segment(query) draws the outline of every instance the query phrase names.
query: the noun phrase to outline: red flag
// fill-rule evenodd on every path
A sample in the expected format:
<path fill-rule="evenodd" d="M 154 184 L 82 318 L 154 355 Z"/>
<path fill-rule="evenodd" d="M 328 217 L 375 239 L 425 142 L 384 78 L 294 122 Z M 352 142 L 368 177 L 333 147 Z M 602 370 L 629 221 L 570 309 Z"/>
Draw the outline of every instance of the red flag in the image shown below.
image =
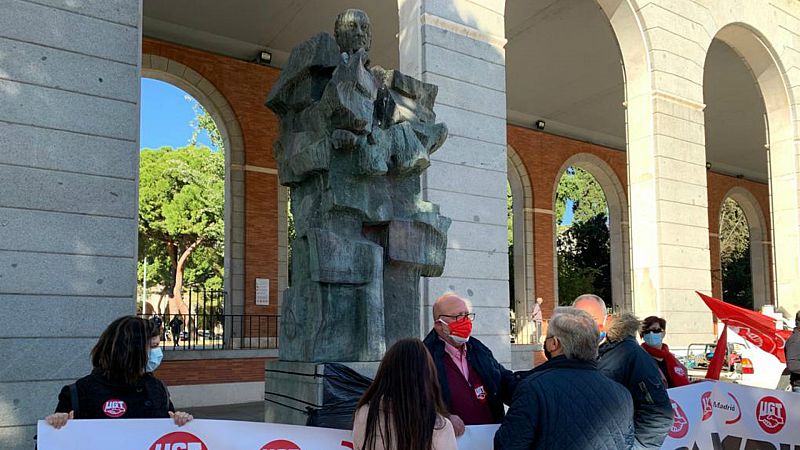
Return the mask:
<path fill-rule="evenodd" d="M 785 341 L 790 337 L 792 331 L 776 329 L 776 319 L 757 312 L 742 308 L 705 295 L 697 292 L 702 299 L 715 315 L 728 327 L 742 337 L 765 351 L 774 355 L 782 362 L 786 363 L 784 352 Z"/>
<path fill-rule="evenodd" d="M 713 357 L 709 364 L 705 378 L 708 379 L 719 380 L 720 374 L 727 355 L 727 326 L 725 326 L 715 348 Z"/>

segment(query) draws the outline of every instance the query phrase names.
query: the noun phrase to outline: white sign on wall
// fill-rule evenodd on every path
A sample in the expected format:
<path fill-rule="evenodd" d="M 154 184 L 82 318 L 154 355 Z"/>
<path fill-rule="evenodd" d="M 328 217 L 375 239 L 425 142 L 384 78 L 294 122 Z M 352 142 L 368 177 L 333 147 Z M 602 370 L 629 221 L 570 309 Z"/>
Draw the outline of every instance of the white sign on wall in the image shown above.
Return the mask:
<path fill-rule="evenodd" d="M 265 306 L 269 305 L 269 288 L 270 280 L 266 278 L 255 278 L 255 295 L 256 305 Z"/>

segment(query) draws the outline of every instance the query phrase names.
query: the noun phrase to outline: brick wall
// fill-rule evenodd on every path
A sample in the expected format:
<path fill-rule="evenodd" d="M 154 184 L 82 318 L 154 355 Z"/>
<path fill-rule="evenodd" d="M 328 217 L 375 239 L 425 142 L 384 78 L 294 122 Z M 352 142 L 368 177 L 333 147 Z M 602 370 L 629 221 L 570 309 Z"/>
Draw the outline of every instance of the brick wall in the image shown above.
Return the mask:
<path fill-rule="evenodd" d="M 264 372 L 265 362 L 268 358 L 255 358 L 218 359 L 212 360 L 180 360 L 164 361 L 154 374 L 168 386 L 204 384 L 264 381 Z"/>
<path fill-rule="evenodd" d="M 536 297 L 543 297 L 543 314 L 548 318 L 555 306 L 555 284 L 556 268 L 554 264 L 554 252 L 555 226 L 554 203 L 555 190 L 564 165 L 572 157 L 581 153 L 588 153 L 597 157 L 610 166 L 622 185 L 626 187 L 627 173 L 627 162 L 625 152 L 525 128 L 509 125 L 507 129 L 508 141 L 523 161 L 531 182 L 534 208 L 534 272 Z"/>
<path fill-rule="evenodd" d="M 589 153 L 603 160 L 612 170 L 627 191 L 627 157 L 625 152 L 549 134 L 540 131 L 508 125 L 508 143 L 517 152 L 524 164 L 531 181 L 534 209 L 534 271 L 536 296 L 544 298 L 543 311 L 548 318 L 554 306 L 555 292 L 554 239 L 554 199 L 556 186 L 565 164 L 572 157 L 581 153 Z M 769 192 L 766 184 L 709 172 L 708 183 L 709 221 L 713 294 L 717 297 L 721 296 L 719 245 L 719 210 L 724 197 L 733 187 L 740 187 L 750 192 L 757 200 L 769 230 Z"/>

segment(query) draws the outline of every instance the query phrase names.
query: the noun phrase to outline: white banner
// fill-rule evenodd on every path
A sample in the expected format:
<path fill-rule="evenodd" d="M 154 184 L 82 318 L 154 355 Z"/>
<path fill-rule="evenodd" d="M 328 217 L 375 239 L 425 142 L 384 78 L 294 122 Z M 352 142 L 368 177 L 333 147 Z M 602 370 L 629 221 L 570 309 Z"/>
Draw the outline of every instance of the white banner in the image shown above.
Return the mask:
<path fill-rule="evenodd" d="M 126 419 L 122 420 L 72 420 L 61 430 L 55 430 L 43 421 L 38 422 L 39 450 L 331 450 L 352 449 L 351 431 L 265 423 L 197 419 L 179 428 L 169 419 Z M 674 424 L 662 448 L 666 450 L 800 450 L 800 394 L 755 388 L 723 382 L 704 382 L 669 390 L 675 415 Z M 497 425 L 468 426 L 465 435 L 458 439 L 459 450 L 491 450 Z"/>
<path fill-rule="evenodd" d="M 723 382 L 704 382 L 669 390 L 675 415 L 673 426 L 662 448 L 668 450 L 737 450 L 741 449 L 758 450 L 792 450 L 800 447 L 800 394 L 789 392 L 756 388 Z"/>
<path fill-rule="evenodd" d="M 182 427 L 176 427 L 171 419 L 135 419 L 107 420 L 74 420 L 58 431 L 42 421 L 38 421 L 38 450 L 262 450 L 332 450 L 353 449 L 351 431 L 310 427 L 250 422 L 196 419 Z M 458 439 L 459 450 L 479 450 L 492 449 L 493 437 L 498 425 L 467 426 L 465 434 Z"/>

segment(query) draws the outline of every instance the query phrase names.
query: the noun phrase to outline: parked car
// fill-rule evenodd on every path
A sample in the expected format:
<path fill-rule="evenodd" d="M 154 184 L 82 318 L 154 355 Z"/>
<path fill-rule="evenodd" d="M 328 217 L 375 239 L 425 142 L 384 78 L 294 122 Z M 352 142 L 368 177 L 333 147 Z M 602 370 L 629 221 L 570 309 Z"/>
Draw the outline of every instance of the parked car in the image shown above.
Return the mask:
<path fill-rule="evenodd" d="M 720 378 L 722 380 L 744 385 L 770 389 L 785 388 L 782 376 L 785 366 L 773 355 L 764 351 L 735 333 L 729 330 L 728 335 L 727 355 Z M 689 370 L 690 379 L 700 379 L 704 378 L 710 361 L 716 350 L 716 343 L 699 343 L 690 345 L 684 360 L 685 364 Z"/>

